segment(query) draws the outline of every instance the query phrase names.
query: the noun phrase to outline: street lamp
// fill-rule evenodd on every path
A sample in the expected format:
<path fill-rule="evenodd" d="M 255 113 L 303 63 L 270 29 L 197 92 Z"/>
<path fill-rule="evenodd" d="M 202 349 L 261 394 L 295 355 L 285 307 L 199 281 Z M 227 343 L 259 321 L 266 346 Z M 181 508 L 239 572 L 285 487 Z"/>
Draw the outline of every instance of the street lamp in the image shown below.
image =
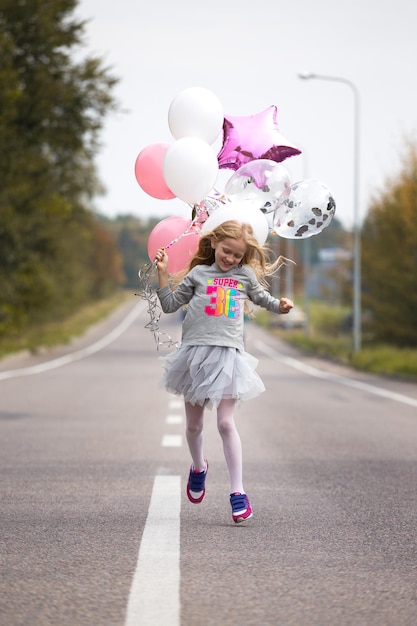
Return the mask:
<path fill-rule="evenodd" d="M 354 83 L 347 79 L 341 77 L 335 76 L 320 75 L 308 72 L 298 73 L 298 77 L 302 79 L 313 79 L 344 83 L 352 90 L 354 97 L 354 163 L 353 167 L 354 181 L 354 213 L 353 236 L 353 350 L 358 351 L 361 347 L 361 253 L 360 230 L 359 199 L 359 171 L 360 149 L 360 100 L 358 90 Z"/>

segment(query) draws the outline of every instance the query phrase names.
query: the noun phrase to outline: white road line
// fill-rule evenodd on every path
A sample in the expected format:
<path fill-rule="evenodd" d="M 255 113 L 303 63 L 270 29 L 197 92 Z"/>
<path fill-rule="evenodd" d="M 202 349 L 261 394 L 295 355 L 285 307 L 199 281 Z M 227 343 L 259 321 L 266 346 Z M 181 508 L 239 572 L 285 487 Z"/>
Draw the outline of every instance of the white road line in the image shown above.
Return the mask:
<path fill-rule="evenodd" d="M 303 363 L 291 357 L 288 357 L 279 353 L 260 341 L 256 341 L 255 344 L 258 349 L 266 355 L 291 367 L 309 375 L 327 380 L 350 387 L 358 389 L 405 404 L 410 406 L 417 407 L 417 399 L 381 388 L 373 385 L 320 370 L 312 366 Z"/>
<path fill-rule="evenodd" d="M 146 304 L 141 300 L 128 314 L 116 328 L 96 342 L 85 348 L 80 350 L 49 361 L 36 365 L 28 367 L 0 372 L 0 381 L 12 378 L 32 375 L 37 374 L 66 365 L 89 356 L 97 352 L 106 347 L 121 336 L 130 326 L 144 309 Z"/>
<path fill-rule="evenodd" d="M 137 564 L 130 591 L 126 617 L 125 626 L 180 626 L 180 598 L 179 594 L 180 572 L 180 505 L 181 501 L 180 476 L 156 476 L 146 522 L 140 546 Z"/>
<path fill-rule="evenodd" d="M 161 444 L 162 447 L 181 447 L 182 445 L 182 436 L 180 435 L 164 435 Z"/>
<path fill-rule="evenodd" d="M 177 425 L 182 423 L 183 422 L 183 418 L 182 415 L 176 414 L 168 414 L 166 418 L 166 424 L 173 425 Z"/>
<path fill-rule="evenodd" d="M 169 403 L 170 408 L 172 409 L 176 409 L 183 408 L 183 401 L 176 398 L 170 398 Z"/>

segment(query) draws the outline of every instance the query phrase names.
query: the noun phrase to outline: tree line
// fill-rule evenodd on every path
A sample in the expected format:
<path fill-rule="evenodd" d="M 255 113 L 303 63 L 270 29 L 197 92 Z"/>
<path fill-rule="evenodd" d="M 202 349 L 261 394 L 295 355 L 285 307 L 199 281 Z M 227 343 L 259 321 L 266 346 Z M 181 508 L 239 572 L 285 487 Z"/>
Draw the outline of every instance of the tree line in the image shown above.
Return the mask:
<path fill-rule="evenodd" d="M 106 116 L 119 107 L 112 93 L 118 80 L 99 58 L 92 56 L 80 57 L 86 24 L 73 16 L 78 0 L 48 0 L 47 8 L 36 0 L 1 0 L 0 16 L 0 338 L 18 333 L 29 326 L 63 318 L 91 300 L 102 298 L 122 287 L 138 288 L 138 268 L 148 261 L 147 238 L 159 219 L 143 220 L 130 215 L 120 215 L 112 220 L 91 211 L 91 200 L 102 191 L 93 161 L 100 147 L 99 136 Z M 373 339 L 401 346 L 417 346 L 417 152 L 414 143 L 408 142 L 398 173 L 371 201 L 362 230 L 362 274 L 363 308 L 371 321 Z M 333 246 L 351 248 L 351 234 L 335 219 L 329 228 L 310 240 L 311 263 L 316 262 L 319 248 Z M 302 289 L 305 241 L 295 241 L 291 251 L 296 261 L 296 288 Z M 351 303 L 351 269 L 348 263 L 337 276 L 344 284 L 341 292 L 346 303 Z M 280 253 L 285 255 L 287 243 L 281 241 Z"/>
<path fill-rule="evenodd" d="M 75 62 L 75 52 L 81 47 L 85 24 L 73 17 L 76 0 L 49 0 L 47 4 L 32 0 L 2 0 L 0 12 L 0 263 L 0 338 L 6 334 L 18 333 L 28 325 L 62 317 L 89 300 L 103 296 L 124 282 L 121 258 L 113 238 L 89 209 L 89 203 L 100 188 L 94 166 L 94 156 L 98 149 L 98 138 L 105 116 L 117 106 L 112 94 L 116 79 L 97 57 L 89 57 Z"/>
<path fill-rule="evenodd" d="M 372 200 L 362 230 L 362 259 L 363 299 L 364 307 L 371 313 L 372 329 L 376 340 L 403 347 L 417 347 L 417 148 L 415 143 L 408 141 L 405 145 L 398 174 L 387 180 L 385 186 Z"/>

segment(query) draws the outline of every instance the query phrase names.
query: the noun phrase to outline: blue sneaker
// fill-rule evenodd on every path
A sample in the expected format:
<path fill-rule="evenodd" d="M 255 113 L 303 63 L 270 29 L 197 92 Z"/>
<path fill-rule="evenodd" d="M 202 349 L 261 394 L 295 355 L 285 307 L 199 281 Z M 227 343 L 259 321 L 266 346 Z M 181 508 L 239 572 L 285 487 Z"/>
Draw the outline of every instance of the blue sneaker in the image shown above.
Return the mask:
<path fill-rule="evenodd" d="M 196 471 L 193 466 L 191 466 L 187 486 L 187 495 L 190 502 L 195 503 L 201 503 L 205 496 L 205 481 L 208 469 L 208 462 L 205 458 L 206 466 L 206 470 L 201 472 Z"/>
<path fill-rule="evenodd" d="M 252 517 L 253 511 L 248 498 L 246 494 L 237 492 L 230 495 L 230 501 L 232 509 L 232 516 L 235 523 L 239 523 L 247 520 Z"/>

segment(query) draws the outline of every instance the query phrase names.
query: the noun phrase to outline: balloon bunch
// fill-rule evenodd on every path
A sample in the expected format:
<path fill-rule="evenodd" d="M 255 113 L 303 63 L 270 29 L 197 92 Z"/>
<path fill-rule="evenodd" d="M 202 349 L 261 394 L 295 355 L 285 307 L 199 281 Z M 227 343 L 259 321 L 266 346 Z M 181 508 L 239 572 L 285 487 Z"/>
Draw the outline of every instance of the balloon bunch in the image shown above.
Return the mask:
<path fill-rule="evenodd" d="M 206 88 L 189 88 L 179 93 L 168 108 L 168 123 L 174 141 L 170 143 L 155 143 L 143 148 L 135 162 L 135 174 L 137 182 L 144 191 L 156 199 L 167 200 L 177 197 L 192 207 L 191 220 L 176 216 L 166 218 L 154 227 L 148 239 L 148 253 L 151 263 L 149 270 L 139 274 L 142 290 L 149 302 L 150 278 L 156 251 L 160 247 L 170 248 L 168 272 L 174 274 L 184 269 L 197 249 L 201 232 L 208 232 L 224 221 L 237 220 L 251 224 L 255 235 L 262 246 L 270 233 L 289 239 L 306 238 L 319 233 L 330 224 L 335 212 L 335 202 L 331 192 L 321 181 L 305 180 L 292 184 L 281 162 L 302 152 L 279 132 L 277 121 L 277 106 L 270 106 L 265 111 L 249 116 L 224 116 L 222 105 L 216 96 Z M 225 185 L 224 194 L 214 189 L 220 168 L 235 171 Z M 158 316 L 150 304 L 151 326 L 158 345 Z M 222 147 L 216 157 L 213 145 L 223 130 Z"/>

